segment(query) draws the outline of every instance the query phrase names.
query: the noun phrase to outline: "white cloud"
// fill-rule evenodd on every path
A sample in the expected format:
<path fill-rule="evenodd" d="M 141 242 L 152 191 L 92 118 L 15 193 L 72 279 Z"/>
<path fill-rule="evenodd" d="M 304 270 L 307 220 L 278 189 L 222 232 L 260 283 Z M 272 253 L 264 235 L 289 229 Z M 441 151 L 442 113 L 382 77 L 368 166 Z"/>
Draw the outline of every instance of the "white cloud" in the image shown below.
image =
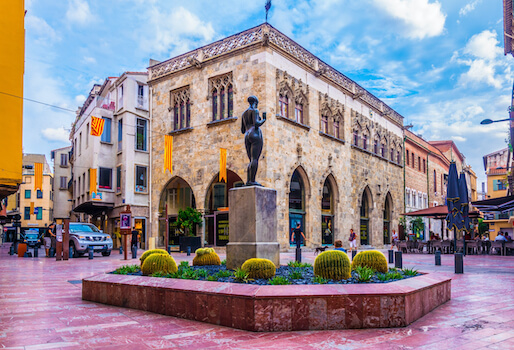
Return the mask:
<path fill-rule="evenodd" d="M 141 45 L 145 51 L 161 53 L 172 52 L 175 54 L 182 53 L 202 44 L 212 41 L 214 37 L 215 33 L 211 23 L 207 23 L 183 7 L 174 8 L 169 11 L 163 11 L 155 6 L 150 6 L 145 16 L 148 22 L 148 25 L 151 30 L 147 31 L 144 38 L 141 38 Z"/>
<path fill-rule="evenodd" d="M 479 3 L 481 3 L 482 0 L 475 0 L 467 4 L 462 8 L 461 8 L 459 12 L 459 16 L 464 16 L 473 11 Z"/>
<path fill-rule="evenodd" d="M 38 44 L 43 44 L 48 45 L 60 40 L 60 38 L 56 31 L 43 19 L 32 15 L 28 15 L 25 19 L 25 28 L 27 32 L 27 35 L 31 36 L 34 41 Z"/>
<path fill-rule="evenodd" d="M 479 58 L 491 60 L 495 58 L 503 53 L 503 49 L 497 45 L 500 43 L 497 39 L 497 35 L 496 31 L 485 30 L 478 34 L 472 36 L 464 48 L 464 52 L 471 55 Z"/>
<path fill-rule="evenodd" d="M 47 128 L 42 130 L 41 132 L 43 137 L 49 141 L 69 142 L 69 131 L 66 130 L 62 127 L 58 128 Z"/>
<path fill-rule="evenodd" d="M 90 10 L 88 2 L 83 0 L 69 0 L 68 5 L 68 9 L 66 13 L 66 19 L 73 24 L 84 25 L 88 24 L 95 20 L 95 18 L 92 14 Z"/>
<path fill-rule="evenodd" d="M 485 60 L 480 59 L 474 60 L 470 63 L 470 67 L 468 72 L 464 73 L 460 78 L 460 83 L 464 85 L 469 84 L 480 83 L 484 83 L 488 85 L 492 86 L 498 89 L 502 87 L 502 79 L 495 76 L 495 68 L 493 64 L 488 64 Z"/>
<path fill-rule="evenodd" d="M 410 39 L 423 39 L 427 37 L 434 37 L 443 34 L 446 16 L 441 10 L 441 5 L 438 0 L 432 3 L 427 0 L 374 0 L 375 4 L 384 11 L 394 18 L 400 20 L 404 27 L 401 33 Z"/>
<path fill-rule="evenodd" d="M 95 58 L 93 57 L 86 56 L 83 58 L 83 62 L 87 64 L 96 64 L 97 62 Z"/>
<path fill-rule="evenodd" d="M 455 141 L 464 142 L 467 140 L 465 137 L 459 136 L 451 136 L 451 139 Z"/>
<path fill-rule="evenodd" d="M 75 97 L 75 101 L 79 107 L 80 106 L 85 102 L 85 101 L 87 97 L 84 95 L 78 95 L 76 96 Z"/>

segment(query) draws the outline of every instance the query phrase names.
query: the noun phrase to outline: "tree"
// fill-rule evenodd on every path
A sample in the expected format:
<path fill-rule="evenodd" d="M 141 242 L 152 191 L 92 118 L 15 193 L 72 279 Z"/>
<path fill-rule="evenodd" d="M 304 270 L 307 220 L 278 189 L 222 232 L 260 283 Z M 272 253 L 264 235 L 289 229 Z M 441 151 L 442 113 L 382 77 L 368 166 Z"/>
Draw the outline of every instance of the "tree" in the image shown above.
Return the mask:
<path fill-rule="evenodd" d="M 422 218 L 420 217 L 418 217 L 410 221 L 410 229 L 414 234 L 424 231 L 424 223 Z"/>
<path fill-rule="evenodd" d="M 188 206 L 185 210 L 179 210 L 177 219 L 176 223 L 180 230 L 184 232 L 188 236 L 194 236 L 192 230 L 195 224 L 201 226 L 203 222 L 201 213 L 195 209 Z"/>

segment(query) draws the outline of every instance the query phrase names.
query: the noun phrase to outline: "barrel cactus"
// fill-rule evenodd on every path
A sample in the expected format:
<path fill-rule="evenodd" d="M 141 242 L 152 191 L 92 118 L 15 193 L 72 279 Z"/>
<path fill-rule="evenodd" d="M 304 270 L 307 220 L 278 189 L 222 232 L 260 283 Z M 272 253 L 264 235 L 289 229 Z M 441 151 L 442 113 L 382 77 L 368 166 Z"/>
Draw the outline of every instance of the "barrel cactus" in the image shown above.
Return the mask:
<path fill-rule="evenodd" d="M 193 260 L 193 266 L 216 265 L 221 265 L 221 261 L 218 255 L 213 248 L 200 248 L 195 251 L 196 255 L 194 259 Z"/>
<path fill-rule="evenodd" d="M 156 272 L 171 273 L 175 273 L 178 269 L 175 261 L 166 251 L 166 254 L 155 253 L 148 256 L 144 261 L 141 267 L 142 275 L 150 275 Z"/>
<path fill-rule="evenodd" d="M 331 251 L 326 251 L 318 255 L 314 263 L 314 275 L 322 277 L 326 279 L 338 280 L 349 279 L 351 276 L 351 268 L 350 261 L 346 253 L 336 250 L 329 250 Z"/>
<path fill-rule="evenodd" d="M 360 252 L 353 258 L 352 265 L 352 271 L 358 266 L 365 266 L 370 268 L 377 272 L 386 273 L 388 272 L 388 264 L 386 258 L 382 252 L 375 250 L 368 251 L 364 251 Z"/>
<path fill-rule="evenodd" d="M 248 274 L 248 278 L 259 279 L 267 279 L 271 278 L 275 275 L 276 271 L 276 267 L 272 261 L 267 259 L 252 258 L 247 260 L 242 264 L 241 269 L 246 271 Z"/>
<path fill-rule="evenodd" d="M 168 254 L 166 250 L 160 249 L 151 249 L 153 250 L 149 250 L 145 252 L 144 252 L 140 258 L 141 267 L 143 264 L 145 259 L 152 254 L 156 253 L 163 254 Z"/>

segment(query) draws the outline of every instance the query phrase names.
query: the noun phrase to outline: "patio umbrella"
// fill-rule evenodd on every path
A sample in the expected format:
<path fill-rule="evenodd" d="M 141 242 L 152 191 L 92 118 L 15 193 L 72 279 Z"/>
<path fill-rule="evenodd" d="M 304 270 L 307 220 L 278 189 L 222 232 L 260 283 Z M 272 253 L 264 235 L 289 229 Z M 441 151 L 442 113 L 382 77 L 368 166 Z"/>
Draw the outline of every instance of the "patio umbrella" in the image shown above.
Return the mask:
<path fill-rule="evenodd" d="M 469 211 L 469 202 L 468 195 L 466 178 L 464 173 L 461 173 L 459 180 L 459 192 L 461 209 L 460 209 L 463 221 L 463 225 L 462 229 L 469 232 L 470 228 Z"/>
<path fill-rule="evenodd" d="M 456 251 L 456 232 L 461 230 L 463 226 L 463 222 L 462 215 L 460 211 L 459 181 L 455 162 L 452 161 L 449 168 L 449 173 L 447 187 L 447 198 L 446 198 L 448 209 L 448 214 L 446 218 L 448 229 L 454 229 L 454 251 Z"/>

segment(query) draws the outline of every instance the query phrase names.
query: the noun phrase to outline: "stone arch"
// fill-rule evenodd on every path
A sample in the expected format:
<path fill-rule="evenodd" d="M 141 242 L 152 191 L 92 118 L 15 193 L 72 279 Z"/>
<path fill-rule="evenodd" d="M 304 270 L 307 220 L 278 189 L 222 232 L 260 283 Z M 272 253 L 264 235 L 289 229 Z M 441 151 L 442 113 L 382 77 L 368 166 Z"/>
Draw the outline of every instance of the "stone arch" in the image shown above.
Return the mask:
<path fill-rule="evenodd" d="M 360 245 L 368 245 L 372 244 L 372 234 L 371 229 L 373 226 L 373 214 L 373 199 L 371 189 L 366 184 L 359 199 L 359 209 L 360 223 L 359 227 Z"/>
<path fill-rule="evenodd" d="M 212 176 L 208 186 L 205 190 L 205 205 L 204 203 L 205 212 L 208 213 L 213 210 L 220 203 L 214 203 L 213 191 L 217 191 L 221 192 L 221 187 L 225 188 L 224 189 L 224 205 L 221 207 L 229 207 L 228 198 L 228 190 L 239 185 L 239 183 L 243 184 L 244 183 L 241 177 L 235 172 L 227 168 L 227 181 L 223 180 L 223 182 L 218 182 L 219 178 L 219 172 L 217 172 Z M 223 184 L 226 186 L 221 186 L 220 189 L 215 189 L 214 186 L 216 184 Z"/>
<path fill-rule="evenodd" d="M 383 244 L 385 245 L 391 243 L 391 236 L 393 213 L 393 202 L 391 193 L 388 191 L 385 197 L 383 204 L 383 226 Z"/>
<path fill-rule="evenodd" d="M 320 180 L 320 195 L 322 195 L 323 187 L 325 180 L 329 180 L 330 183 L 332 187 L 332 191 L 334 192 L 334 196 L 336 203 L 339 203 L 340 201 L 339 187 L 336 180 L 335 176 L 331 170 L 327 170 L 322 176 Z"/>
<path fill-rule="evenodd" d="M 310 198 L 311 194 L 311 188 L 309 178 L 306 171 L 302 165 L 298 162 L 296 162 L 294 166 L 293 166 L 288 174 L 288 176 L 286 182 L 286 194 L 289 194 L 290 190 L 290 181 L 294 173 L 294 172 L 298 170 L 301 177 L 303 181 L 305 188 L 305 194 L 307 198 Z"/>

